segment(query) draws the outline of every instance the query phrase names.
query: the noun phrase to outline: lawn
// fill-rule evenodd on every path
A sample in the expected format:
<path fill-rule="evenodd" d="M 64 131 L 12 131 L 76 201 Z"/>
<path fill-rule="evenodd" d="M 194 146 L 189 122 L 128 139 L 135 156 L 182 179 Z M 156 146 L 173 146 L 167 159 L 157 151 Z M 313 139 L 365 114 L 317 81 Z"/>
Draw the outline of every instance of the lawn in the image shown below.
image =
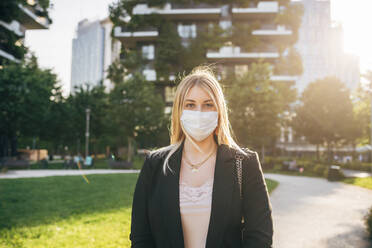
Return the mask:
<path fill-rule="evenodd" d="M 138 174 L 112 174 L 108 175 L 87 175 L 90 184 L 86 183 L 81 176 L 72 176 L 20 179 L 0 179 L 0 247 L 30 247 L 34 248 L 57 247 L 98 247 L 130 247 L 129 235 L 130 230 L 131 201 Z M 267 179 L 267 185 L 270 192 L 276 187 L 278 183 Z"/>
<path fill-rule="evenodd" d="M 351 184 L 362 187 L 372 190 L 372 177 L 358 178 L 354 178 L 355 177 L 351 178 L 347 178 L 342 181 L 349 184 Z"/>

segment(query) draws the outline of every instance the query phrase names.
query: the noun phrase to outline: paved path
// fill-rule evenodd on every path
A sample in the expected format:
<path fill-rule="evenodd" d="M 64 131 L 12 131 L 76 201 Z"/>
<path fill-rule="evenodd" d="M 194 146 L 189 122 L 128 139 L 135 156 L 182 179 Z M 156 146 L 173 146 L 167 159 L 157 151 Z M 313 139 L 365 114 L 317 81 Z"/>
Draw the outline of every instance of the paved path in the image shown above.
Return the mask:
<path fill-rule="evenodd" d="M 9 170 L 5 173 L 0 173 L 0 179 L 19 178 L 45 177 L 50 176 L 55 176 L 76 175 L 99 174 L 103 174 L 124 173 L 136 173 L 140 171 L 138 170 L 123 170 L 117 169 L 113 170 L 109 169 L 97 169 L 81 170 L 83 171 L 77 170 L 54 170 L 48 169 L 50 170 Z"/>
<path fill-rule="evenodd" d="M 279 186 L 272 192 L 270 197 L 273 209 L 274 233 L 274 248 L 371 248 L 372 246 L 368 241 L 366 227 L 364 226 L 363 217 L 372 205 L 372 190 L 370 190 L 339 182 L 330 182 L 325 179 L 299 176 L 293 176 L 265 173 L 265 177 L 280 182 Z"/>
<path fill-rule="evenodd" d="M 372 175 L 372 173 L 363 171 L 351 170 L 346 169 L 342 169 L 343 174 L 347 177 L 360 177 L 362 178 L 367 177 L 371 177 Z"/>

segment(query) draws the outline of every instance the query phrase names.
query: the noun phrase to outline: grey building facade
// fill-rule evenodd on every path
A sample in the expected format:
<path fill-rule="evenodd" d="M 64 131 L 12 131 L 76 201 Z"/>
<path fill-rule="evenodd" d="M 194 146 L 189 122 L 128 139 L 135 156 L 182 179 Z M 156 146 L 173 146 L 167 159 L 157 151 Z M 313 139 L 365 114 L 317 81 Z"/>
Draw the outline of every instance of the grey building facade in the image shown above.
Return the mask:
<path fill-rule="evenodd" d="M 357 56 L 345 53 L 343 47 L 343 33 L 341 25 L 331 22 L 331 9 L 330 0 L 301 0 L 304 7 L 304 13 L 301 26 L 299 32 L 299 39 L 296 45 L 297 49 L 301 55 L 304 69 L 303 73 L 296 82 L 296 87 L 301 94 L 308 84 L 316 80 L 329 76 L 336 76 L 351 90 L 355 89 L 358 85 L 360 76 L 359 71 L 359 60 Z"/>

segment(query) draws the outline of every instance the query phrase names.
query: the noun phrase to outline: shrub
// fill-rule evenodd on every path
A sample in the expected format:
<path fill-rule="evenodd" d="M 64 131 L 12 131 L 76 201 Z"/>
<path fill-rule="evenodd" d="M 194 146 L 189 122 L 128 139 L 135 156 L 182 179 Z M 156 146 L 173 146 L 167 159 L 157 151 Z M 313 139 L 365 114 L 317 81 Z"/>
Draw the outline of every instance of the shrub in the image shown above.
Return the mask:
<path fill-rule="evenodd" d="M 303 167 L 305 172 L 311 172 L 313 171 L 314 163 L 311 161 L 301 161 L 298 165 L 299 167 Z"/>
<path fill-rule="evenodd" d="M 369 210 L 369 211 L 365 217 L 365 224 L 367 227 L 367 229 L 369 233 L 369 238 L 372 239 L 372 206 Z"/>
<path fill-rule="evenodd" d="M 324 165 L 318 164 L 316 164 L 313 168 L 313 169 L 312 173 L 313 171 L 316 175 L 320 176 L 324 176 L 324 174 L 327 169 Z"/>
<path fill-rule="evenodd" d="M 271 157 L 265 157 L 265 158 L 262 164 L 262 169 L 264 170 L 269 169 L 273 169 L 273 168 L 275 164 L 275 159 Z"/>
<path fill-rule="evenodd" d="M 357 161 L 353 161 L 355 162 L 350 162 L 345 164 L 341 164 L 342 168 L 346 169 L 355 170 L 367 171 L 368 172 L 372 170 L 372 164 L 370 163 L 365 163 Z"/>

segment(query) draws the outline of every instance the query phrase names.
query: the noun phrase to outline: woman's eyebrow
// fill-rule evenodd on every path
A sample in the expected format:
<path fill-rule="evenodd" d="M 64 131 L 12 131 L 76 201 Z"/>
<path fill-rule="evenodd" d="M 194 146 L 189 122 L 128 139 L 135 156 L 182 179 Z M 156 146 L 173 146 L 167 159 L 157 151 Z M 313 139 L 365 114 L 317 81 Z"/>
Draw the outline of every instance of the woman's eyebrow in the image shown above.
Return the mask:
<path fill-rule="evenodd" d="M 185 101 L 195 102 L 195 100 L 191 99 L 185 99 Z M 204 102 L 213 102 L 213 100 L 211 99 L 206 99 L 208 100 L 204 100 Z"/>

